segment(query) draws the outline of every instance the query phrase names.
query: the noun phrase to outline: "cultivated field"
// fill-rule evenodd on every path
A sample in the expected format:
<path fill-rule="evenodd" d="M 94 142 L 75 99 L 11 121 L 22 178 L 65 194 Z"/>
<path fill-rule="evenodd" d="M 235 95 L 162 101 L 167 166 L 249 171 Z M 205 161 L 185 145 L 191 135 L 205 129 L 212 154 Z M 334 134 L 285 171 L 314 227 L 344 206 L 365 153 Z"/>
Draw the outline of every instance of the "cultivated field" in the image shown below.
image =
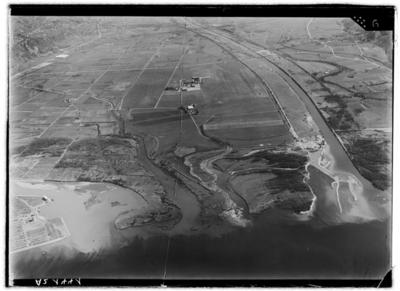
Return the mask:
<path fill-rule="evenodd" d="M 283 30 L 277 23 L 284 23 L 282 19 L 260 19 L 249 21 L 245 19 L 231 18 L 223 21 L 215 19 L 201 19 L 202 22 L 207 24 L 215 21 L 218 28 L 225 33 L 239 39 L 247 40 L 260 49 L 260 53 L 272 58 L 284 69 L 292 75 L 312 99 L 337 135 L 344 140 L 350 139 L 355 140 L 359 139 L 361 144 L 366 137 L 370 140 L 368 151 L 378 151 L 388 158 L 390 153 L 384 145 L 392 142 L 383 133 L 391 131 L 392 99 L 392 67 L 392 32 L 388 31 L 367 32 L 362 29 L 350 19 L 322 18 L 298 18 L 285 23 Z M 376 167 L 371 164 L 367 167 L 359 162 L 364 158 L 354 153 L 359 151 L 353 147 L 354 142 L 345 142 L 344 146 L 352 153 L 352 158 L 358 168 L 364 176 L 372 180 L 375 186 L 385 184 L 391 179 L 390 175 L 385 178 L 372 178 L 370 172 L 379 171 L 387 172 L 385 162 L 381 163 Z M 269 81 L 270 85 L 273 90 L 274 81 Z M 286 112 L 290 120 L 291 111 Z M 271 75 L 267 80 L 277 78 Z M 300 126 L 295 121 L 293 127 Z M 272 57 L 271 51 L 278 55 Z M 388 187 L 379 186 L 380 190 Z M 279 93 L 286 89 L 281 87 Z M 287 92 L 284 96 L 288 96 L 291 92 Z M 382 144 L 381 138 L 386 139 Z M 302 128 L 296 129 L 301 132 Z"/>
<path fill-rule="evenodd" d="M 119 247 L 128 245 L 133 237 L 154 237 L 160 235 L 169 241 L 176 234 L 204 234 L 219 236 L 235 228 L 249 226 L 262 212 L 277 211 L 288 220 L 314 220 L 314 210 L 327 225 L 359 220 L 371 221 L 381 209 L 370 211 L 378 202 L 387 205 L 385 193 L 378 192 L 373 201 L 365 202 L 363 188 L 366 183 L 353 167 L 353 163 L 364 177 L 374 184 L 366 190 L 390 189 L 390 167 L 392 80 L 386 50 L 372 41 L 355 41 L 340 19 L 258 19 L 184 19 L 172 18 L 106 18 L 95 21 L 96 33 L 61 49 L 55 48 L 46 55 L 30 59 L 29 64 L 10 74 L 10 178 L 18 182 L 63 184 L 83 182 L 95 187 L 101 184 L 116 185 L 125 188 L 123 206 L 117 201 L 101 200 L 102 195 L 74 196 L 72 206 L 79 208 L 81 217 L 89 217 L 94 225 L 97 205 L 106 213 L 101 226 L 120 239 Z M 84 246 L 91 250 L 100 248 L 86 235 Z M 78 225 L 71 228 L 72 243 L 80 232 Z M 343 170 L 335 167 L 343 161 L 350 166 Z M 338 146 L 330 149 L 328 141 L 336 141 Z M 72 218 L 65 220 L 69 230 Z M 191 112 L 188 105 L 193 105 L 197 111 Z M 356 191 L 359 199 L 353 199 Z M 331 139 L 325 138 L 327 131 Z"/>
<path fill-rule="evenodd" d="M 137 25 L 139 20 L 127 21 L 125 29 L 116 34 L 117 27 L 113 27 L 112 20 L 99 25 L 100 29 L 91 41 L 69 50 L 68 48 L 45 59 L 39 59 L 30 69 L 11 77 L 11 89 L 10 118 L 12 122 L 10 133 L 12 159 L 11 172 L 13 178 L 25 180 L 93 181 L 106 180 L 112 183 L 123 183 L 128 188 L 131 184 L 128 174 L 115 169 L 115 165 L 107 166 L 111 160 L 96 153 L 97 149 L 77 154 L 75 147 L 81 143 L 102 143 L 102 138 L 118 135 L 143 139 L 144 144 L 143 153 L 160 164 L 175 160 L 171 155 L 179 148 L 192 148 L 196 151 L 211 151 L 230 144 L 236 148 L 249 148 L 263 144 L 280 144 L 293 141 L 277 107 L 263 85 L 248 68 L 239 63 L 229 54 L 208 40 L 199 37 L 166 18 L 150 25 Z M 181 80 L 189 80 L 193 77 L 201 77 L 200 90 L 183 92 L 165 89 L 178 87 Z M 199 115 L 190 116 L 177 108 L 194 103 L 199 109 Z M 181 159 L 175 165 L 183 173 L 191 174 Z M 174 201 L 172 185 L 166 183 L 166 195 Z M 142 157 L 146 168 L 153 167 Z M 206 199 L 205 205 L 213 204 Z M 84 165 L 85 154 L 87 161 Z"/>

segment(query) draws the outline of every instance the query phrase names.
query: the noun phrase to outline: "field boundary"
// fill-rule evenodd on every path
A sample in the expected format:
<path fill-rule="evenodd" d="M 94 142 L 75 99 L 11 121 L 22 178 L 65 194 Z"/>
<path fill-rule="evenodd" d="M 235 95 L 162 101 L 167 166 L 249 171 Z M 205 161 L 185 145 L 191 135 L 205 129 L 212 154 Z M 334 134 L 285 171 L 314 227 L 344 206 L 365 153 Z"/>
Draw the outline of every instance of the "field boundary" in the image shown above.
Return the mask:
<path fill-rule="evenodd" d="M 284 125 L 284 121 L 282 119 L 278 119 L 276 120 L 268 120 L 246 121 L 228 122 L 212 123 L 204 124 L 203 126 L 205 130 L 209 130 L 228 129 L 241 128 L 262 127 L 281 125 Z"/>

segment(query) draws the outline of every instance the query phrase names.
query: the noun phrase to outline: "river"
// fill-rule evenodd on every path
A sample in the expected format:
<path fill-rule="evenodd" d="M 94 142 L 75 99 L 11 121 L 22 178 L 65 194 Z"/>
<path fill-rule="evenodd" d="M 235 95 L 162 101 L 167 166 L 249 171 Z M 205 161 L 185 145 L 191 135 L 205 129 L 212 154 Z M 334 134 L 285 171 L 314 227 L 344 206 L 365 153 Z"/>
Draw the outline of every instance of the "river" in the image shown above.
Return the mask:
<path fill-rule="evenodd" d="M 339 202 L 342 199 L 348 200 L 348 195 L 356 197 L 351 206 L 345 212 L 343 216 L 343 221 L 357 220 L 358 218 L 369 219 L 385 219 L 391 215 L 391 207 L 390 203 L 383 204 L 376 201 L 379 196 L 387 196 L 387 194 L 373 187 L 372 183 L 363 177 L 354 165 L 340 140 L 340 138 L 329 126 L 314 102 L 306 93 L 302 87 L 293 79 L 289 73 L 282 69 L 274 58 L 270 58 L 273 53 L 265 49 L 260 53 L 260 47 L 241 39 L 239 40 L 224 32 L 208 27 L 203 26 L 192 20 L 191 21 L 183 20 L 195 32 L 207 38 L 222 47 L 236 58 L 244 65 L 252 68 L 253 72 L 268 84 L 269 74 L 273 73 L 282 79 L 282 83 L 289 87 L 298 97 L 302 101 L 324 139 L 326 144 L 329 149 L 329 153 L 332 158 L 331 176 L 338 179 L 338 188 L 343 188 L 339 183 L 346 184 L 350 191 L 347 193 L 336 193 Z M 280 98 L 279 94 L 276 94 L 277 98 Z"/>
<path fill-rule="evenodd" d="M 287 278 L 308 279 L 345 279 L 382 278 L 390 268 L 390 222 L 386 219 L 343 223 L 339 209 L 332 201 L 335 196 L 332 179 L 314 167 L 310 167 L 310 184 L 317 196 L 314 215 L 308 220 L 297 219 L 292 215 L 276 209 L 272 209 L 251 217 L 253 223 L 219 235 L 204 232 L 200 233 L 190 232 L 189 227 L 198 214 L 198 208 L 186 210 L 187 223 L 180 226 L 181 231 L 159 232 L 148 233 L 138 229 L 123 233 L 113 228 L 109 220 L 102 219 L 99 225 L 94 219 L 89 222 L 96 231 L 92 234 L 107 238 L 107 245 L 116 238 L 124 243 L 105 248 L 101 247 L 94 250 L 69 248 L 63 244 L 58 244 L 51 247 L 31 249 L 11 256 L 15 278 L 67 277 L 96 278 L 121 278 L 182 279 L 283 279 Z M 369 198 L 377 192 L 359 173 L 350 160 L 340 143 L 308 96 L 288 77 L 288 76 L 280 74 L 302 99 L 329 146 L 329 151 L 334 161 L 333 172 L 346 174 L 355 178 L 362 184 L 363 194 Z M 193 204 L 194 200 L 191 194 L 180 191 L 177 193 L 187 200 L 177 199 L 183 208 Z M 72 219 L 74 215 L 70 208 L 62 213 Z M 48 190 L 38 189 L 38 195 L 50 195 Z M 96 211 L 97 215 L 102 216 L 105 212 Z M 130 240 L 122 240 L 129 235 Z"/>
<path fill-rule="evenodd" d="M 331 186 L 333 179 L 313 166 L 309 166 L 310 178 L 309 182 L 318 197 L 314 212 L 309 220 L 302 220 L 288 212 L 270 209 L 258 215 L 248 216 L 253 221 L 245 227 L 235 227 L 217 234 L 215 228 L 200 232 L 193 231 L 192 227 L 196 220 L 199 210 L 193 195 L 179 188 L 173 201 L 183 209 L 183 219 L 176 227 L 169 231 L 159 231 L 143 228 L 135 228 L 119 231 L 114 227 L 112 221 L 118 214 L 118 207 L 110 207 L 110 202 L 119 201 L 124 204 L 140 206 L 143 202 L 139 196 L 122 188 L 107 184 L 73 183 L 47 183 L 30 185 L 26 183 L 10 189 L 17 195 L 45 195 L 54 200 L 53 207 L 42 208 L 42 214 L 50 217 L 62 216 L 66 222 L 71 233 L 71 237 L 57 243 L 14 254 L 10 256 L 11 268 L 14 278 L 37 278 L 60 277 L 138 279 L 233 279 L 278 279 L 291 278 L 304 279 L 383 278 L 390 265 L 390 224 L 388 220 L 379 221 L 375 220 L 357 223 L 343 223 L 338 209 L 332 199 L 334 190 Z M 82 206 L 82 202 L 88 199 L 92 193 L 96 193 L 101 201 L 85 210 Z"/>

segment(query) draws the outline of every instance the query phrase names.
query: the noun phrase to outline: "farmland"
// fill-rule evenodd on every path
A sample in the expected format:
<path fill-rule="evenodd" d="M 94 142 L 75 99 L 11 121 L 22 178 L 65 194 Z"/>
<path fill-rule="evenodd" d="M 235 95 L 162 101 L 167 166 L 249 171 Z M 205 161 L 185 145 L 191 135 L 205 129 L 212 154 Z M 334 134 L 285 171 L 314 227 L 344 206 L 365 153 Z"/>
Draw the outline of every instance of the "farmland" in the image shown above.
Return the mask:
<path fill-rule="evenodd" d="M 361 143 L 367 136 L 371 145 L 385 157 L 386 164 L 381 166 L 382 172 L 389 173 L 384 168 L 388 166 L 390 151 L 382 146 L 381 138 L 387 143 L 391 141 L 384 132 L 391 127 L 392 87 L 391 62 L 391 41 L 390 34 L 383 32 L 364 32 L 348 19 L 309 19 L 304 21 L 302 25 L 308 29 L 299 31 L 294 28 L 292 32 L 288 32 L 287 37 L 273 44 L 277 52 L 292 62 L 292 64 L 303 71 L 296 74 L 299 82 L 306 82 L 309 86 L 304 86 L 326 117 L 332 128 L 343 138 L 359 139 Z M 357 149 L 352 147 L 357 143 L 349 143 L 344 144 L 352 154 L 354 161 L 362 173 L 366 173 L 365 163 L 360 160 L 364 159 L 358 156 Z M 363 174 L 381 189 L 389 189 L 389 184 L 382 185 L 382 180 L 390 181 L 390 174 L 384 178 L 380 176 L 375 178 L 367 174 Z M 336 40 L 327 42 L 333 32 L 336 36 Z M 304 39 L 301 35 L 304 31 L 308 34 Z M 254 39 L 258 43 L 264 46 L 259 39 Z M 372 164 L 366 167 L 373 171 Z M 312 42 L 304 42 L 308 38 Z"/>
<path fill-rule="evenodd" d="M 219 238 L 243 229 L 250 231 L 259 218 L 277 215 L 287 223 L 309 223 L 325 227 L 387 219 L 390 214 L 391 117 L 392 87 L 390 57 L 385 49 L 385 35 L 365 38 L 343 19 L 295 19 L 287 23 L 282 19 L 231 19 L 165 17 L 135 18 L 102 17 L 86 21 L 78 17 L 74 25 L 69 18 L 61 22 L 63 28 L 76 25 L 85 28 L 78 39 L 66 34 L 60 40 L 47 31 L 54 18 L 40 19 L 40 36 L 27 41 L 28 47 L 15 46 L 16 54 L 10 76 L 10 163 L 9 172 L 14 188 L 21 192 L 21 185 L 50 196 L 53 202 L 43 208 L 45 219 L 59 219 L 58 228 L 71 236 L 59 235 L 54 243 L 46 244 L 43 249 L 50 252 L 57 246 L 85 254 L 114 252 L 143 239 L 165 239 L 169 248 L 175 238 L 193 236 Z M 68 214 L 68 206 L 77 209 L 79 219 Z M 16 229 L 23 230 L 23 220 L 14 219 Z M 28 29 L 25 22 L 16 22 L 15 29 Z M 52 36 L 47 44 L 37 45 L 46 35 Z M 19 65 L 21 57 L 30 62 Z M 11 197 L 23 197 L 17 193 L 10 193 Z M 19 257 L 20 266 L 26 259 Z"/>
<path fill-rule="evenodd" d="M 103 24 L 110 29 L 99 30 L 99 34 L 90 43 L 68 53 L 68 49 L 47 61 L 34 66 L 31 71 L 16 75 L 12 85 L 12 106 L 10 114 L 13 121 L 11 135 L 16 154 L 14 171 L 22 178 L 39 177 L 48 178 L 52 168 L 57 169 L 66 168 L 68 179 L 78 179 L 79 175 L 70 170 L 65 160 L 71 153 L 71 147 L 84 138 L 98 139 L 102 137 L 119 135 L 123 138 L 141 140 L 145 143 L 144 147 L 151 164 L 162 168 L 163 164 L 174 165 L 190 176 L 190 171 L 184 164 L 184 157 L 176 157 L 173 153 L 179 148 L 193 148 L 196 152 L 205 153 L 228 146 L 241 153 L 277 147 L 309 146 L 316 149 L 321 141 L 317 126 L 302 101 L 285 81 L 286 77 L 269 69 L 260 71 L 256 60 L 232 54 L 237 49 L 230 44 L 212 41 L 207 37 L 199 37 L 197 31 L 182 28 L 179 21 L 160 18 L 158 23 L 145 28 L 132 23 L 133 30 L 125 33 L 132 36 L 130 41 L 113 33 L 112 20 Z M 345 131 L 372 127 L 371 115 L 368 111 L 370 101 L 380 104 L 375 94 L 373 100 L 368 98 L 370 92 L 354 85 L 354 81 L 366 76 L 353 76 L 344 83 L 342 75 L 354 74 L 351 68 L 356 64 L 364 75 L 371 69 L 372 64 L 351 59 L 346 59 L 338 65 L 335 61 L 335 56 L 328 55 L 329 50 L 317 47 L 320 30 L 312 31 L 310 21 L 305 23 L 314 42 L 307 46 L 292 36 L 295 32 L 288 30 L 288 36 L 275 42 L 276 58 L 281 54 L 288 59 L 280 64 L 292 71 L 300 84 L 307 83 L 311 95 L 319 106 L 330 126 L 347 141 L 344 145 L 349 147 L 357 141 L 345 139 Z M 201 79 L 200 90 L 190 91 L 179 91 L 179 85 L 182 80 L 188 80 L 195 76 Z M 178 108 L 194 103 L 199 109 L 199 114 L 190 116 Z M 149 29 L 155 37 L 146 37 L 140 33 L 134 34 L 135 29 Z M 376 127 L 387 126 L 379 113 L 373 121 Z M 44 149 L 37 145 L 51 140 L 56 144 Z M 354 54 L 354 46 L 341 48 L 338 53 L 347 50 L 346 54 Z M 361 107 L 348 98 L 348 94 L 362 100 Z M 356 164 L 358 152 L 350 150 Z M 325 58 L 316 58 L 312 51 L 316 51 Z M 321 20 L 323 24 L 336 29 L 334 25 Z M 202 162 L 191 159 L 192 163 L 198 164 Z M 256 43 L 262 43 L 257 39 L 251 39 Z M 324 91 L 327 95 L 315 94 Z M 232 34 L 228 28 L 224 33 Z M 260 25 L 250 22 L 246 25 Z M 61 139 L 68 135 L 68 140 Z"/>
<path fill-rule="evenodd" d="M 392 89 L 391 58 L 391 37 L 390 32 L 366 32 L 361 29 L 353 22 L 347 19 L 299 19 L 290 23 L 283 34 L 277 34 L 274 30 L 278 28 L 272 24 L 280 21 L 275 19 L 247 21 L 243 19 L 233 19 L 220 24 L 226 34 L 247 40 L 262 50 L 273 52 L 273 58 L 298 81 L 319 108 L 333 130 L 344 140 L 351 138 L 363 140 L 367 137 L 372 145 L 385 156 L 384 161 L 390 156 L 390 151 L 379 142 L 383 138 L 387 144 L 390 140 L 385 133 L 391 126 Z M 374 178 L 366 173 L 365 163 L 359 163 L 363 158 L 358 156 L 357 151 L 351 147 L 356 143 L 348 142 L 343 143 L 351 154 L 357 168 L 377 186 L 382 180 L 391 181 L 390 175 Z M 390 189 L 389 183 L 378 187 L 382 190 Z M 380 166 L 381 172 L 387 173 L 384 167 L 391 167 L 387 164 Z M 261 28 L 264 24 L 268 26 L 267 33 Z M 276 76 L 271 76 L 267 80 L 273 80 Z M 202 19 L 203 23 L 207 23 L 207 19 Z M 372 163 L 368 169 L 373 170 Z M 229 23 L 229 29 L 225 28 Z"/>
<path fill-rule="evenodd" d="M 196 152 L 203 153 L 231 145 L 237 149 L 249 150 L 266 146 L 283 145 L 293 143 L 293 137 L 279 107 L 263 84 L 248 67 L 244 66 L 222 48 L 205 38 L 198 38 L 196 34 L 167 19 L 160 19 L 158 23 L 148 28 L 155 37 L 144 37 L 142 33 L 134 34 L 136 28 L 128 32 L 128 38 L 118 37 L 113 32 L 116 27 L 105 28 L 113 22 L 98 23 L 99 32 L 89 44 L 70 51 L 66 49 L 47 60 L 34 66 L 32 70 L 16 75 L 12 85 L 13 104 L 11 114 L 13 122 L 12 139 L 16 153 L 13 171 L 23 179 L 35 178 L 63 181 L 107 181 L 130 187 L 130 182 L 118 182 L 113 169 L 105 165 L 111 161 L 98 156 L 95 149 L 78 153 L 74 148 L 81 143 L 103 143 L 102 139 L 123 133 L 121 137 L 144 142 L 146 156 L 152 160 L 145 162 L 149 167 L 171 165 L 190 176 L 189 168 L 184 164 L 184 157 L 177 157 L 173 154 L 177 148 L 194 148 Z M 167 87 L 177 88 L 182 80 L 188 80 L 194 76 L 201 78 L 200 90 L 182 92 L 174 90 L 168 92 Z M 195 103 L 201 112 L 197 115 L 189 116 L 177 108 Z M 167 184 L 165 190 L 169 197 L 173 197 L 173 190 Z M 50 141 L 56 144 L 44 148 L 37 145 Z M 118 170 L 124 181 L 129 173 Z M 143 160 L 144 156 L 127 159 Z M 62 136 L 68 136 L 68 140 L 62 140 Z M 140 31 L 146 28 L 140 25 Z M 193 160 L 194 164 L 202 162 Z"/>

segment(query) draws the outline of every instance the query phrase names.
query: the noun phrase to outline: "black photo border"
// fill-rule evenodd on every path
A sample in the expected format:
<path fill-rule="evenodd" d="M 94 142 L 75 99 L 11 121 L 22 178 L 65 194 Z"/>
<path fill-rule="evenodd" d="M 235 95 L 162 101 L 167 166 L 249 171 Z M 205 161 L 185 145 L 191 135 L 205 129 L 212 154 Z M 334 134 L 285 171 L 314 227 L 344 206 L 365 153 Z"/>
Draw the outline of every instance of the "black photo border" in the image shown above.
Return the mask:
<path fill-rule="evenodd" d="M 302 5 L 239 5 L 200 5 L 170 4 L 166 5 L 154 4 L 125 4 L 121 5 L 107 4 L 12 4 L 8 6 L 10 16 L 139 16 L 159 17 L 164 16 L 211 17 L 317 17 L 338 18 L 360 16 L 366 19 L 377 19 L 380 25 L 379 30 L 392 30 L 394 36 L 394 26 L 395 6 L 352 5 L 332 4 Z M 74 287 L 114 287 L 118 286 L 157 287 L 163 286 L 174 287 L 382 287 L 387 288 L 392 286 L 392 270 L 382 279 L 351 280 L 347 279 L 324 280 L 318 279 L 301 280 L 297 279 L 289 280 L 249 280 L 245 279 L 231 280 L 186 279 L 174 280 L 168 279 L 164 280 L 144 279 L 80 279 L 80 284 L 73 284 Z M 35 279 L 15 279 L 9 284 L 9 244 L 8 240 L 9 230 L 8 220 L 9 216 L 9 160 L 6 158 L 6 203 L 5 220 L 6 226 L 5 247 L 5 281 L 7 287 L 14 286 L 29 287 L 37 286 Z M 9 155 L 9 113 L 8 111 L 7 126 L 7 158 Z M 394 96 L 394 53 L 393 56 L 393 68 L 392 72 L 393 82 L 392 96 Z M 57 287 L 50 278 L 47 285 L 42 287 Z M 394 116 L 394 108 L 392 108 L 392 121 Z M 393 233 L 393 220 L 390 227 Z M 393 133 L 392 135 L 392 150 L 393 148 Z M 392 163 L 393 161 L 393 149 L 392 151 Z"/>

